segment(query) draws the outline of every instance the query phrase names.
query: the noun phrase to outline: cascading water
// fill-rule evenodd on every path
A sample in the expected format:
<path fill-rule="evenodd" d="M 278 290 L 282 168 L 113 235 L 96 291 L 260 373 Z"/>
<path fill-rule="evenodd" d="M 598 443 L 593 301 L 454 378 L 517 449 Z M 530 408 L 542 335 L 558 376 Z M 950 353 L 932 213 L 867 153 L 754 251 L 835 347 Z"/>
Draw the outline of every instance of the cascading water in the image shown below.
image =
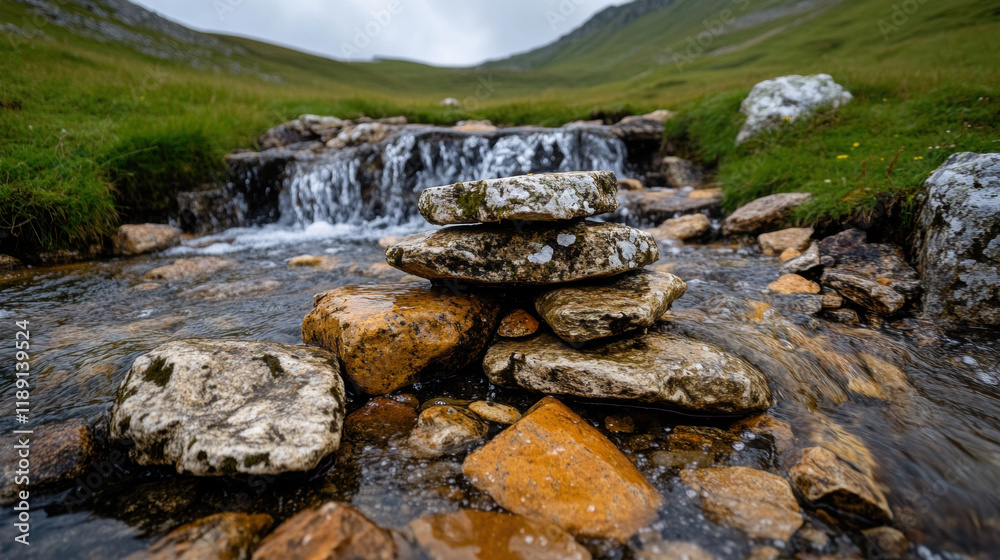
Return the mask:
<path fill-rule="evenodd" d="M 621 176 L 624 172 L 626 149 L 623 142 L 607 132 L 582 127 L 554 129 L 510 129 L 491 134 L 462 133 L 440 128 L 428 128 L 396 136 L 378 145 L 366 145 L 325 152 L 297 159 L 288 164 L 278 201 L 279 223 L 288 226 L 305 226 L 318 222 L 379 227 L 401 225 L 417 218 L 416 201 L 420 191 L 426 188 L 463 181 L 519 175 L 528 173 L 587 170 L 610 170 Z"/>

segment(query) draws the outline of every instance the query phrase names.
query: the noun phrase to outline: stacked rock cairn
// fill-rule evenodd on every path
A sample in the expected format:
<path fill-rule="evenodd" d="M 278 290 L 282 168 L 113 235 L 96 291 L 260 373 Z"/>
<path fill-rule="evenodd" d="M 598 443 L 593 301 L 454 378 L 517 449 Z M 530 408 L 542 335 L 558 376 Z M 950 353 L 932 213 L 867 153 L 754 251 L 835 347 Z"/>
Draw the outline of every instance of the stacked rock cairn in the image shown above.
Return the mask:
<path fill-rule="evenodd" d="M 491 382 L 501 386 L 518 386 L 547 394 L 645 402 L 704 413 L 743 414 L 769 407 L 772 399 L 765 377 L 751 365 L 717 347 L 665 332 L 648 331 L 688 287 L 681 279 L 669 273 L 644 269 L 661 258 L 655 239 L 647 233 L 625 225 L 585 219 L 614 211 L 618 206 L 616 176 L 609 171 L 540 174 L 467 182 L 423 190 L 419 199 L 419 211 L 428 222 L 446 227 L 405 237 L 386 250 L 387 261 L 393 267 L 456 290 L 484 286 L 504 288 L 506 300 L 531 298 L 538 314 L 551 330 L 526 338 L 510 337 L 490 347 L 482 365 Z"/>

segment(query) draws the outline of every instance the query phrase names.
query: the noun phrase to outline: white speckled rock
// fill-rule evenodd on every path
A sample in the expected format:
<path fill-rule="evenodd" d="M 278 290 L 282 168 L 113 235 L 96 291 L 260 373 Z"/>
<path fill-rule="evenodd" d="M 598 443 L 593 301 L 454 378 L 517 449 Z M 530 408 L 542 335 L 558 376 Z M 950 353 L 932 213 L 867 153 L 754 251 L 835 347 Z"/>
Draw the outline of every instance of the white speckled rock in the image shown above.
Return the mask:
<path fill-rule="evenodd" d="M 493 383 L 503 386 L 518 386 L 552 395 L 569 395 L 587 398 L 632 401 L 664 405 L 700 413 L 742 414 L 765 409 L 771 405 L 772 398 L 765 375 L 745 361 L 713 345 L 661 332 L 651 332 L 583 349 L 574 349 L 551 334 L 540 335 L 528 340 L 503 341 L 492 347 L 484 357 L 484 370 Z"/>
<path fill-rule="evenodd" d="M 557 288 L 540 294 L 535 300 L 535 308 L 559 337 L 570 343 L 581 343 L 622 334 L 634 330 L 651 326 L 669 307 L 671 303 L 683 295 L 687 285 L 679 278 L 666 272 L 641 270 L 615 277 L 611 281 L 588 285 L 577 285 Z"/>
<path fill-rule="evenodd" d="M 513 284 L 544 285 L 611 276 L 643 267 L 660 259 L 656 241 L 648 233 L 619 224 L 582 221 L 565 224 L 528 223 L 513 225 L 454 226 L 406 237 L 386 251 L 387 262 L 394 267 L 417 276 L 434 280 L 450 280 L 480 284 Z"/>
<path fill-rule="evenodd" d="M 605 171 L 539 174 L 465 182 L 452 185 L 425 189 L 419 197 L 418 209 L 426 220 L 437 225 L 488 223 L 506 220 L 554 221 L 593 216 L 613 211 L 618 208 L 617 191 L 617 180 L 614 173 Z"/>
<path fill-rule="evenodd" d="M 1000 326 L 1000 154 L 957 153 L 953 155 L 926 180 L 922 196 L 922 204 L 918 219 L 917 260 L 924 282 L 924 313 L 944 319 L 973 325 Z"/>
<path fill-rule="evenodd" d="M 807 116 L 824 107 L 838 107 L 850 101 L 853 97 L 828 74 L 818 74 L 808 76 L 792 75 L 780 77 L 759 83 L 755 86 L 741 105 L 740 111 L 748 117 L 735 142 L 739 144 L 759 133 L 774 128 L 780 123 L 786 120 L 793 121 L 803 116 Z"/>
<path fill-rule="evenodd" d="M 186 340 L 167 343 L 136 359 L 119 390 L 112 414 L 111 436 L 114 440 L 135 442 L 131 457 L 141 465 L 174 465 L 179 472 L 198 475 L 253 474 L 275 474 L 290 471 L 305 471 L 315 467 L 322 458 L 339 448 L 344 412 L 344 389 L 335 355 L 319 348 L 240 340 Z"/>

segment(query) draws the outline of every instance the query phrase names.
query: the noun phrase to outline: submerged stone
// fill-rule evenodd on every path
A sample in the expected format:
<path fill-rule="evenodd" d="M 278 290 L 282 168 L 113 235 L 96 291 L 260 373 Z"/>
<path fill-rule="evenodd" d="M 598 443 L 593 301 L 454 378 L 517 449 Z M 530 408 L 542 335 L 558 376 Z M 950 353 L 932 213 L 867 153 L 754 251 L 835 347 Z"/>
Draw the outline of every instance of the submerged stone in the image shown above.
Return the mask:
<path fill-rule="evenodd" d="M 499 319 L 500 309 L 490 298 L 409 284 L 375 284 L 345 286 L 317 296 L 315 307 L 302 321 L 303 342 L 320 346 L 336 352 L 344 369 L 344 374 L 364 392 L 373 395 L 383 395 L 420 380 L 461 369 L 477 359 L 493 334 Z"/>
<path fill-rule="evenodd" d="M 466 409 L 455 406 L 433 406 L 422 411 L 418 418 L 416 428 L 410 433 L 409 444 L 415 454 L 422 457 L 436 457 L 465 450 L 482 440 L 488 430 L 488 425 L 476 414 Z"/>
<path fill-rule="evenodd" d="M 535 300 L 535 308 L 557 335 L 568 343 L 580 343 L 608 337 L 651 326 L 669 307 L 671 303 L 683 295 L 687 285 L 679 278 L 667 272 L 641 270 L 618 276 L 609 281 L 587 285 L 562 287 L 540 294 Z"/>
<path fill-rule="evenodd" d="M 906 302 L 905 297 L 894 289 L 875 280 L 852 271 L 838 268 L 825 270 L 821 280 L 824 285 L 834 288 L 844 297 L 869 310 L 884 315 L 890 315 L 900 310 Z"/>
<path fill-rule="evenodd" d="M 787 541 L 804 523 L 791 487 L 783 478 L 760 470 L 744 467 L 714 467 L 705 469 L 683 470 L 680 474 L 681 480 L 699 493 L 703 510 L 708 518 L 717 523 L 741 530 L 751 538 L 766 538 Z"/>
<path fill-rule="evenodd" d="M 122 256 L 132 256 L 164 250 L 181 244 L 181 231 L 173 226 L 162 224 L 125 224 L 120 226 L 118 230 L 112 239 L 114 254 Z"/>
<path fill-rule="evenodd" d="M 430 558 L 438 560 L 562 560 L 589 560 L 591 556 L 587 549 L 576 542 L 573 537 L 557 526 L 512 514 L 465 509 L 450 513 L 444 513 L 420 518 L 410 523 L 409 527 L 418 544 Z"/>
<path fill-rule="evenodd" d="M 572 348 L 551 334 L 543 334 L 527 340 L 503 341 L 490 348 L 482 364 L 492 382 L 502 386 L 517 386 L 548 394 L 630 401 L 658 404 L 701 413 L 743 414 L 768 408 L 773 402 L 765 375 L 745 361 L 713 345 L 662 332 L 651 332 L 581 349 Z"/>
<path fill-rule="evenodd" d="M 212 515 L 181 526 L 154 543 L 149 549 L 135 553 L 125 558 L 125 560 L 176 560 L 208 558 L 228 559 L 249 558 L 251 551 L 274 523 L 270 515 L 227 512 Z"/>
<path fill-rule="evenodd" d="M 617 275 L 653 263 L 659 259 L 659 250 L 652 236 L 639 230 L 618 224 L 584 221 L 564 224 L 538 224 L 454 226 L 406 237 L 386 251 L 387 262 L 394 267 L 422 278 L 484 284 L 517 284 L 544 285 Z"/>
<path fill-rule="evenodd" d="M 511 512 L 536 520 L 552 523 L 576 535 L 607 538 L 624 541 L 654 520 L 663 500 L 661 495 L 639 472 L 614 444 L 557 399 L 546 397 L 525 413 L 519 421 L 467 457 L 463 465 L 463 473 L 476 487 L 490 495 L 500 505 Z"/>
<path fill-rule="evenodd" d="M 789 475 L 804 497 L 811 502 L 831 507 L 874 522 L 887 522 L 894 518 L 885 496 L 871 477 L 855 469 L 831 451 L 822 447 L 812 447 L 804 450 L 800 462 L 790 469 Z"/>
<path fill-rule="evenodd" d="M 606 171 L 551 173 L 465 182 L 447 186 L 428 188 L 421 192 L 418 205 L 420 212 L 428 222 L 439 225 L 487 223 L 509 220 L 554 221 L 593 216 L 613 211 L 618 207 L 616 178 L 614 173 Z"/>
<path fill-rule="evenodd" d="M 130 455 L 140 465 L 173 465 L 181 473 L 199 475 L 272 474 L 313 469 L 322 458 L 339 448 L 345 402 L 344 388 L 335 356 L 322 349 L 265 342 L 237 340 L 182 340 L 165 344 L 136 359 L 118 392 L 117 401 L 112 411 L 111 439 L 135 443 Z"/>

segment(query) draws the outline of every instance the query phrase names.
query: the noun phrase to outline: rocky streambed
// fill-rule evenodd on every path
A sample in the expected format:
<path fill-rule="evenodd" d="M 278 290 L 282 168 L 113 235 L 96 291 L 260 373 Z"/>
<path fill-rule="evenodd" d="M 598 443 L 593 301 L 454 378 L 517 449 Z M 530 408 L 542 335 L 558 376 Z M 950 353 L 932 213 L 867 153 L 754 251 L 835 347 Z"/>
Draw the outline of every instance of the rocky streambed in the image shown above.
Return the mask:
<path fill-rule="evenodd" d="M 721 225 L 733 237 L 763 234 L 752 243 L 703 243 L 705 224 L 688 214 L 648 231 L 585 220 L 606 210 L 617 189 L 613 177 L 592 173 L 471 183 L 429 191 L 420 209 L 437 223 L 456 224 L 428 233 L 348 229 L 319 225 L 301 231 L 274 226 L 231 230 L 152 255 L 2 273 L 3 321 L 31 320 L 35 403 L 30 558 L 300 557 L 465 558 L 474 554 L 529 558 L 988 558 L 1000 544 L 1000 421 L 1000 346 L 993 330 L 930 320 L 920 314 L 921 290 L 918 273 L 893 246 L 871 242 L 858 229 L 816 239 L 812 230 L 783 228 L 783 215 L 803 197 L 767 198 L 737 212 Z M 13 506 L 10 449 L 5 449 L 2 496 Z M 11 527 L 15 514 L 8 506 L 0 516 Z M 19 427 L 7 416 L 0 421 L 5 432 Z M 25 554 L 7 539 L 0 549 Z M 4 364 L 4 391 L 14 380 Z"/>

